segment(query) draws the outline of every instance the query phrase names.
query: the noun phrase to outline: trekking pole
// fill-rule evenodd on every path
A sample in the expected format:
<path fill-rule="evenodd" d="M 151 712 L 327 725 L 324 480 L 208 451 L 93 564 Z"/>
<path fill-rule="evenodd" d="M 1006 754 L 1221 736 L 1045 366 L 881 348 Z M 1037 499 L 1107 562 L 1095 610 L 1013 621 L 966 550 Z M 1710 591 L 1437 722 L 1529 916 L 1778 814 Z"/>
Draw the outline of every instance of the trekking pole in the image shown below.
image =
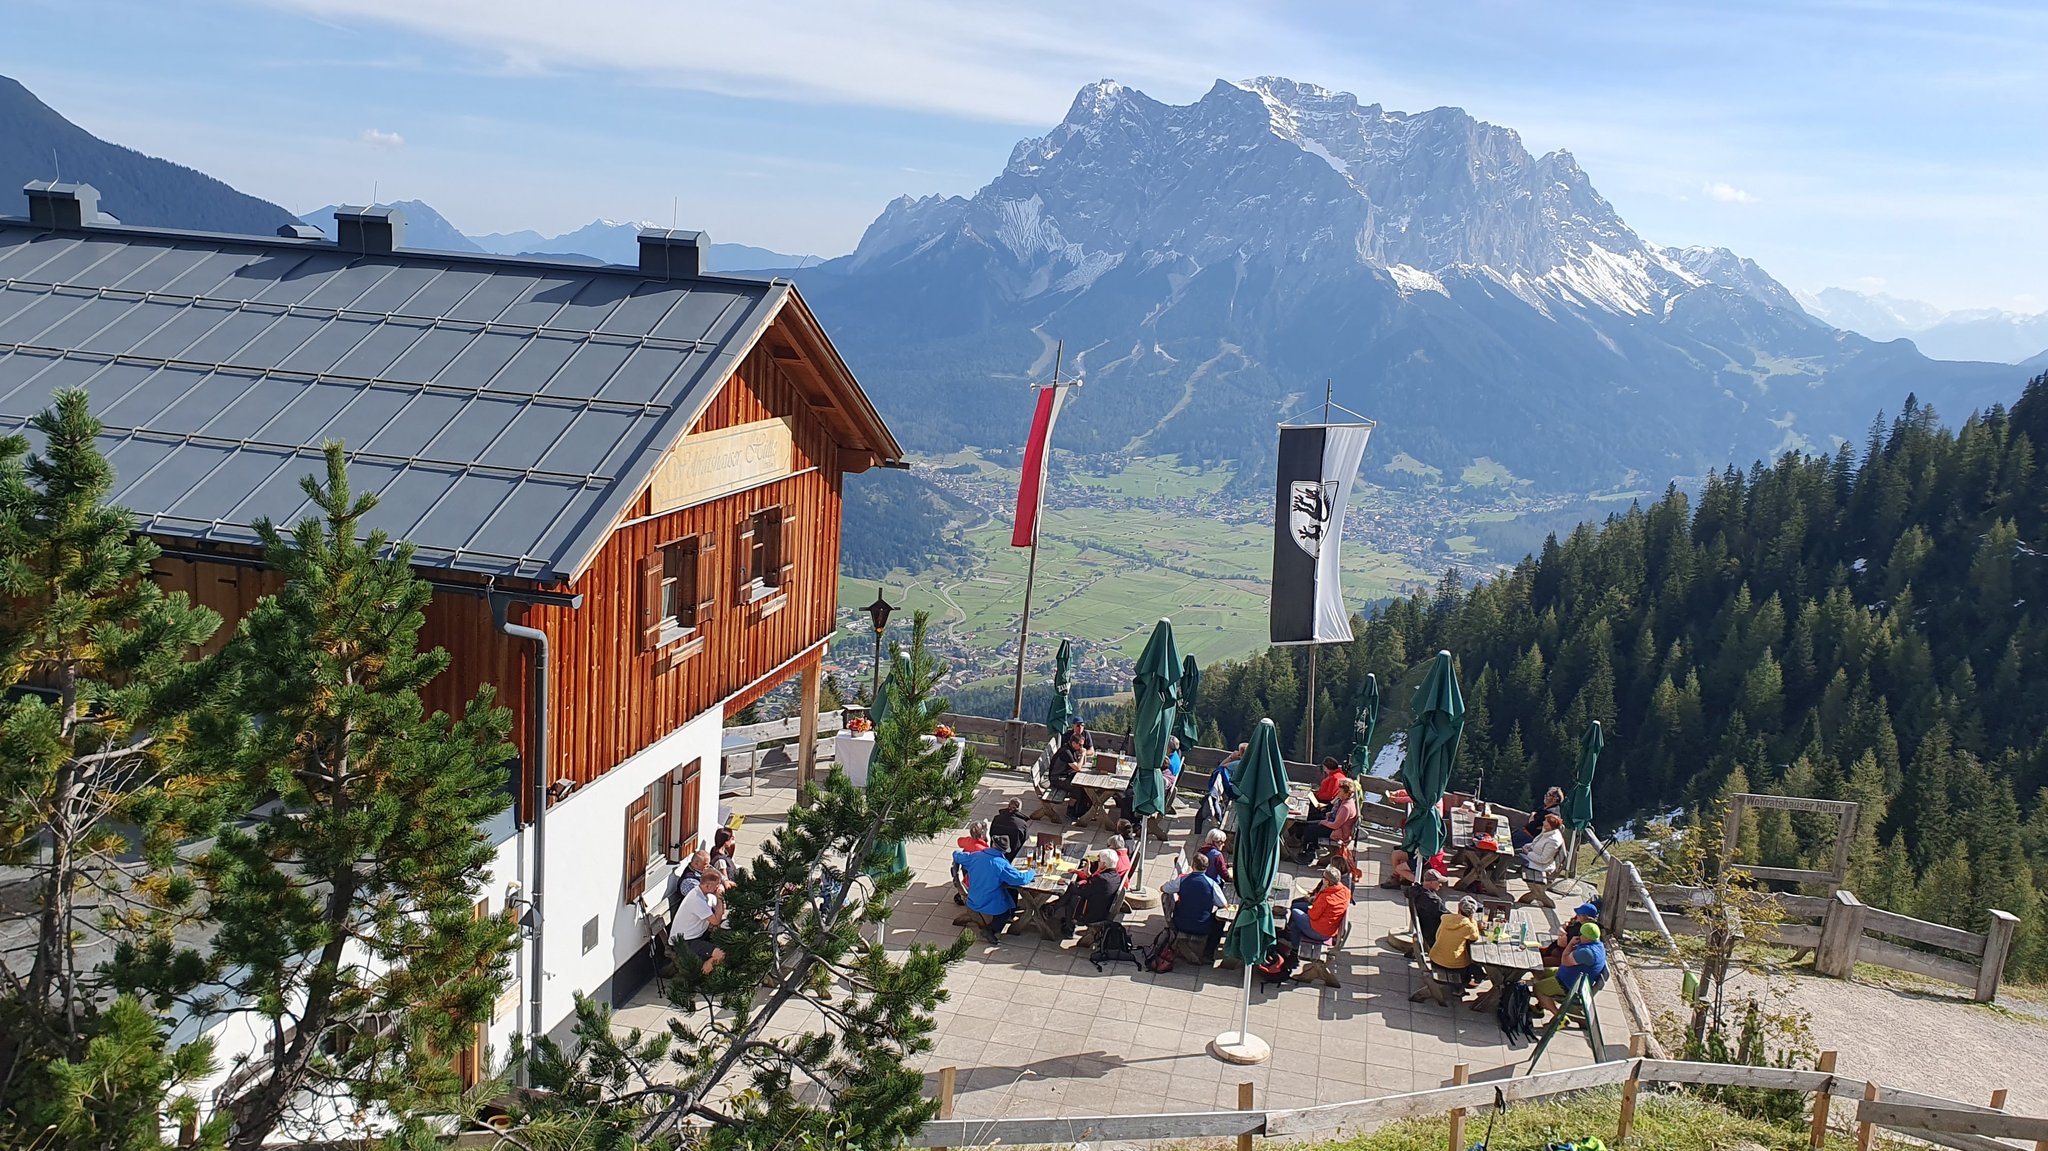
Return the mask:
<path fill-rule="evenodd" d="M 1506 1110 L 1507 1105 L 1501 1088 L 1496 1086 L 1494 1093 L 1494 1102 L 1489 1111 L 1489 1119 L 1485 1134 L 1480 1142 L 1473 1147 L 1470 1151 L 1488 1151 L 1495 1119 Z"/>

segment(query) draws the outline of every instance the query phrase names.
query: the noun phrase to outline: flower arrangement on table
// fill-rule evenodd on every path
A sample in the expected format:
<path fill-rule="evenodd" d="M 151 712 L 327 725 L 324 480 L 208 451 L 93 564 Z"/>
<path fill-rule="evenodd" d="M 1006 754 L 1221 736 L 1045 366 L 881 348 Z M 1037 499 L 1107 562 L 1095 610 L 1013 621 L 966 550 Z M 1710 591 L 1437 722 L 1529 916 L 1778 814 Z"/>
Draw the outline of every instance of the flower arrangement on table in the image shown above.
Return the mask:
<path fill-rule="evenodd" d="M 935 726 L 933 733 L 934 737 L 941 740 L 953 739 L 955 735 L 954 729 L 947 725 L 942 723 Z"/>
<path fill-rule="evenodd" d="M 861 734 L 871 732 L 874 727 L 873 722 L 865 717 L 854 717 L 847 722 L 846 729 L 850 734 Z"/>

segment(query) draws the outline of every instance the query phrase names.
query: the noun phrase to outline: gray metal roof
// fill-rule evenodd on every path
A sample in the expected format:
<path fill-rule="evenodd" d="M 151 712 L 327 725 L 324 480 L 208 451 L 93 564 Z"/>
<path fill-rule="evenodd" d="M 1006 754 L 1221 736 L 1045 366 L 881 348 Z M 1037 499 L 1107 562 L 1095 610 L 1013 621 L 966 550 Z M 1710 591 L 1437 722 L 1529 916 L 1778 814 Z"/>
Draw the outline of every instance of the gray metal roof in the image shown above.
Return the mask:
<path fill-rule="evenodd" d="M 686 430 L 794 291 L 786 282 L 730 277 L 653 280 L 634 269 L 413 251 L 358 256 L 322 242 L 110 228 L 64 233 L 0 217 L 0 431 L 17 431 L 63 387 L 87 387 L 119 483 L 112 499 L 136 512 L 142 531 L 190 539 L 251 545 L 258 516 L 288 525 L 312 511 L 298 481 L 318 469 L 321 443 L 338 438 L 349 448 L 352 484 L 381 498 L 367 525 L 414 544 L 420 565 L 552 582 L 571 578 L 647 479 L 663 450 Z"/>

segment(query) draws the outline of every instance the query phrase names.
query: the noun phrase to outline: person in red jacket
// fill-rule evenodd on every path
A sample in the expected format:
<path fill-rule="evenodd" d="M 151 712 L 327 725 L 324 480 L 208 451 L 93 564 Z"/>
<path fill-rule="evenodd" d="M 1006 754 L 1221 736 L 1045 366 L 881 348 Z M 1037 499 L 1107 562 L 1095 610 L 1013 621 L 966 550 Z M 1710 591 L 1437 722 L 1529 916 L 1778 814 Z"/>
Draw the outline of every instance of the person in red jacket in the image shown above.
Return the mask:
<path fill-rule="evenodd" d="M 1352 901 L 1352 894 L 1343 869 L 1333 866 L 1325 869 L 1321 883 L 1311 895 L 1292 903 L 1288 920 L 1287 937 L 1297 949 L 1303 942 L 1326 943 L 1335 938 L 1341 931 Z"/>
<path fill-rule="evenodd" d="M 1341 787 L 1349 782 L 1349 777 L 1340 762 L 1334 757 L 1326 757 L 1322 762 L 1323 775 L 1316 788 L 1314 795 L 1317 802 L 1326 805 L 1332 803 L 1339 797 Z"/>

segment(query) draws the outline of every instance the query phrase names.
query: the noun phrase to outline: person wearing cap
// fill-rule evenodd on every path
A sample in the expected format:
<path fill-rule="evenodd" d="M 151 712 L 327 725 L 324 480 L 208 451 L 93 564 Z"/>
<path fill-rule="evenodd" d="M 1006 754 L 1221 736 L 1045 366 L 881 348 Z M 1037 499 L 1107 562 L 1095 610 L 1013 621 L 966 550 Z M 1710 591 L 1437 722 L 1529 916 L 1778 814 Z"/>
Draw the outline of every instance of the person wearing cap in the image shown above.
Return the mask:
<path fill-rule="evenodd" d="M 1119 879 L 1111 863 L 1112 857 L 1106 850 L 1094 850 L 1084 857 L 1083 864 L 1061 897 L 1060 917 L 1064 937 L 1071 937 L 1076 927 L 1104 922 L 1112 917 L 1116 897 L 1120 888 Z"/>
<path fill-rule="evenodd" d="M 1095 747 L 1082 719 L 1078 715 L 1071 718 L 1067 730 L 1067 736 L 1070 740 L 1078 737 L 1079 745 L 1084 750 L 1093 751 Z"/>
<path fill-rule="evenodd" d="M 1420 883 L 1406 887 L 1406 895 L 1421 934 L 1421 947 L 1428 948 L 1434 945 L 1440 924 L 1446 913 L 1442 892 L 1448 880 L 1446 875 L 1439 871 L 1429 870 L 1424 872 Z"/>
<path fill-rule="evenodd" d="M 1597 924 L 1588 922 L 1580 925 L 1576 943 L 1560 960 L 1559 967 L 1547 969 L 1536 979 L 1532 989 L 1543 1012 L 1557 1012 L 1562 999 L 1570 994 L 1582 981 L 1591 980 L 1596 987 L 1607 975 L 1607 958 L 1600 929 Z"/>
<path fill-rule="evenodd" d="M 1212 963 L 1225 926 L 1216 912 L 1228 904 L 1221 885 L 1204 871 L 1189 871 L 1181 878 L 1171 916 L 1172 925 L 1175 932 L 1196 937 L 1203 941 L 1200 955 L 1194 958 L 1202 965 Z"/>
<path fill-rule="evenodd" d="M 1569 944 L 1577 939 L 1579 928 L 1586 923 L 1597 923 L 1600 911 L 1596 902 L 1586 902 L 1575 908 L 1571 916 L 1561 927 L 1555 938 L 1544 946 L 1539 953 L 1544 967 L 1558 967 Z"/>

